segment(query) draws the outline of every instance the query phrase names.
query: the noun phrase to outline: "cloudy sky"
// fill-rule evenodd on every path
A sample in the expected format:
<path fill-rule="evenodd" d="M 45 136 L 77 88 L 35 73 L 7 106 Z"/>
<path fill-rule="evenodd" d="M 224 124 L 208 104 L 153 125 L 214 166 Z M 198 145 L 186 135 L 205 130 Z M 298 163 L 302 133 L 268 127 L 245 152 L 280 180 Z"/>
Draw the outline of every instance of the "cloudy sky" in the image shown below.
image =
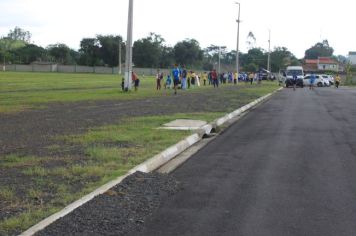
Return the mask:
<path fill-rule="evenodd" d="M 268 32 L 271 31 L 271 48 L 278 46 L 286 47 L 299 58 L 303 57 L 306 49 L 326 38 L 335 50 L 335 55 L 347 55 L 349 51 L 356 51 L 356 32 L 353 28 L 356 22 L 354 11 L 356 7 L 356 2 L 345 0 L 332 1 L 326 0 L 268 0 L 237 0 L 241 3 L 240 50 L 246 53 L 247 49 L 246 40 L 250 31 L 255 35 L 257 46 L 268 50 Z M 56 43 L 64 43 L 74 49 L 78 49 L 81 39 L 85 37 L 94 37 L 98 34 L 108 34 L 121 35 L 126 39 L 128 0 L 102 0 L 98 1 L 90 0 L 0 0 L 1 17 L 0 22 L 0 36 L 6 36 L 8 32 L 16 26 L 32 32 L 32 41 L 36 44 L 44 47 Z M 234 0 L 134 0 L 134 40 L 146 37 L 151 31 L 159 34 L 166 40 L 166 44 L 172 45 L 187 38 L 195 38 L 203 48 L 212 44 L 226 46 L 229 50 L 236 49 L 237 20 L 238 6 Z"/>

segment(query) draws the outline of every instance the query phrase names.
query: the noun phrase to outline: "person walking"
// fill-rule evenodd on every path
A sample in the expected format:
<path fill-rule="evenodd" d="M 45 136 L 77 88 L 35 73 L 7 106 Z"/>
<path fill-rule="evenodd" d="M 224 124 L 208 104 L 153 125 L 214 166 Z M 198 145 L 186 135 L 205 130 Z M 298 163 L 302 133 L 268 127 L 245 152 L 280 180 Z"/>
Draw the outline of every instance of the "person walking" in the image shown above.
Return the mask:
<path fill-rule="evenodd" d="M 214 69 L 211 73 L 211 77 L 214 88 L 217 87 L 217 89 L 219 85 L 218 76 L 216 70 Z"/>
<path fill-rule="evenodd" d="M 192 71 L 190 71 L 188 72 L 187 81 L 188 89 L 190 89 L 192 76 Z"/>
<path fill-rule="evenodd" d="M 161 90 L 161 81 L 163 78 L 163 73 L 159 73 L 161 72 L 158 70 L 157 70 L 156 81 L 156 90 Z"/>
<path fill-rule="evenodd" d="M 181 89 L 184 90 L 187 88 L 187 69 L 186 71 L 185 66 L 183 66 L 183 69 L 181 74 L 182 78 L 181 83 Z"/>
<path fill-rule="evenodd" d="M 293 74 L 292 81 L 293 87 L 293 91 L 295 91 L 296 90 L 297 76 L 296 74 Z"/>
<path fill-rule="evenodd" d="M 312 73 L 310 77 L 309 89 L 312 90 L 314 89 L 314 85 L 316 78 L 314 73 Z"/>
<path fill-rule="evenodd" d="M 201 78 L 203 79 L 203 85 L 206 86 L 207 76 L 207 72 L 205 72 L 201 74 Z"/>
<path fill-rule="evenodd" d="M 175 64 L 175 66 L 173 70 L 172 71 L 173 78 L 174 88 L 174 94 L 177 94 L 177 90 L 179 85 L 180 71 L 180 70 L 177 64 Z"/>
<path fill-rule="evenodd" d="M 338 73 L 337 76 L 335 78 L 335 87 L 338 88 L 340 84 L 341 80 L 341 78 Z"/>
<path fill-rule="evenodd" d="M 249 75 L 249 78 L 248 76 L 251 86 L 255 77 L 254 73 L 251 72 Z"/>
<path fill-rule="evenodd" d="M 137 91 L 139 86 L 140 80 L 136 73 L 132 71 L 132 80 L 134 84 L 134 90 Z"/>

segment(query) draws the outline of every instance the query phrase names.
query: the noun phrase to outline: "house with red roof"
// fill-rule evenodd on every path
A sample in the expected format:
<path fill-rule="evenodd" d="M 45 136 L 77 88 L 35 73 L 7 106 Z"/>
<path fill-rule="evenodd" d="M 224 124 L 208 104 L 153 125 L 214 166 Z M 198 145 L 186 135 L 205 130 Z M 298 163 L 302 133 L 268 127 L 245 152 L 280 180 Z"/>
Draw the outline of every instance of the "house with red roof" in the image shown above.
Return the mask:
<path fill-rule="evenodd" d="M 318 70 L 321 71 L 339 71 L 339 63 L 335 60 L 329 57 L 318 57 Z"/>
<path fill-rule="evenodd" d="M 339 62 L 334 59 L 330 57 L 318 57 L 318 59 L 306 59 L 303 66 L 303 70 L 307 72 L 313 72 L 332 71 L 339 72 L 340 70 Z"/>

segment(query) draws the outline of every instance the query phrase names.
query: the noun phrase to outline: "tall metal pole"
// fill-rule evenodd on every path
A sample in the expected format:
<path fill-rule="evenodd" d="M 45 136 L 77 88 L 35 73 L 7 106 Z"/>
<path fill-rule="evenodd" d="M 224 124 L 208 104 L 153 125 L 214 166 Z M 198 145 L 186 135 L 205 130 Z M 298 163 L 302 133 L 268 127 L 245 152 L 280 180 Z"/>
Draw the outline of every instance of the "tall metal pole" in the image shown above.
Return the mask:
<path fill-rule="evenodd" d="M 220 64 L 221 66 L 220 62 L 221 52 L 221 48 L 219 45 L 218 49 L 219 47 L 218 60 L 218 73 L 220 77 L 221 68 Z"/>
<path fill-rule="evenodd" d="M 236 58 L 236 68 L 237 76 L 236 80 L 237 78 L 237 82 L 238 84 L 239 69 L 239 32 L 240 16 L 240 3 L 238 2 L 234 2 L 239 5 L 238 11 L 237 28 L 237 41 Z"/>
<path fill-rule="evenodd" d="M 133 0 L 129 0 L 128 20 L 127 35 L 126 51 L 125 68 L 125 85 L 124 83 L 125 90 L 129 90 L 131 88 L 132 74 L 132 35 L 133 29 L 132 31 L 133 25 Z"/>
<path fill-rule="evenodd" d="M 120 38 L 119 43 L 119 60 L 118 58 L 119 62 L 118 64 L 119 68 L 118 67 L 119 71 L 119 75 L 123 74 L 122 73 L 122 63 L 121 65 L 122 57 L 122 52 L 121 47 L 122 41 Z"/>
<path fill-rule="evenodd" d="M 271 32 L 269 28 L 269 35 L 268 44 L 269 42 L 268 54 L 267 69 L 269 72 L 268 72 L 269 74 L 271 70 L 270 69 L 270 32 Z"/>

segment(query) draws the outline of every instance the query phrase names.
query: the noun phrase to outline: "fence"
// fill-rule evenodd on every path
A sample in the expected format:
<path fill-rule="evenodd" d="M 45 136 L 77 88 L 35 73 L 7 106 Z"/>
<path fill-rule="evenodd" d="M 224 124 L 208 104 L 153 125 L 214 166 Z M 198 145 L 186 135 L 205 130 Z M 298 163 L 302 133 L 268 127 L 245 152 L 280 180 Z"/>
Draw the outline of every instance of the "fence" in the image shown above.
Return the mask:
<path fill-rule="evenodd" d="M 108 74 L 119 74 L 119 70 L 118 67 L 94 67 L 74 65 L 56 65 L 58 64 L 42 65 L 35 64 L 31 65 L 19 65 L 15 64 L 7 65 L 0 64 L 3 71 L 22 72 L 40 72 L 63 73 L 85 73 Z M 139 75 L 144 75 L 151 76 L 157 74 L 157 68 L 134 68 L 133 71 Z M 160 69 L 161 72 L 165 73 L 169 73 L 171 71 L 168 69 Z M 124 72 L 124 68 L 122 68 L 122 75 Z"/>

